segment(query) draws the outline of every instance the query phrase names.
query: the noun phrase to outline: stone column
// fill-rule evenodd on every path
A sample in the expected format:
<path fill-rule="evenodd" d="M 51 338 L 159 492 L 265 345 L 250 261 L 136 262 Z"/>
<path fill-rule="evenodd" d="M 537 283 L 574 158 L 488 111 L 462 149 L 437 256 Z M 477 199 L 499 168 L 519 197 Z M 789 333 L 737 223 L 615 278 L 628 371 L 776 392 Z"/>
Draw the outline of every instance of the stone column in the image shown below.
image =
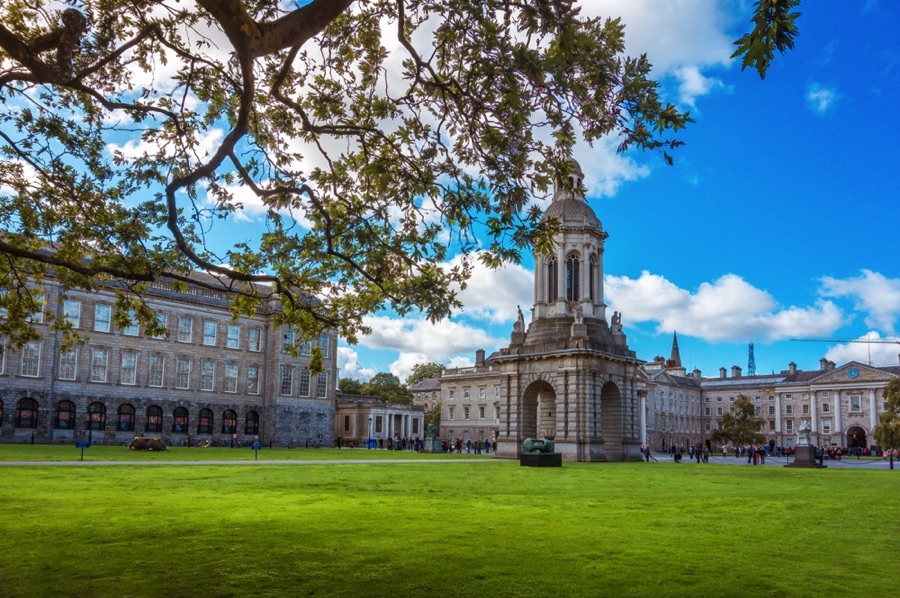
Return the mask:
<path fill-rule="evenodd" d="M 870 435 L 874 433 L 874 429 L 878 422 L 877 410 L 876 391 L 873 387 L 869 390 L 870 396 Z"/>
<path fill-rule="evenodd" d="M 811 407 L 810 405 L 811 413 L 811 428 L 813 433 L 817 435 L 819 434 L 818 418 L 817 411 L 817 391 L 813 391 L 811 394 Z"/>
<path fill-rule="evenodd" d="M 782 427 L 782 422 L 781 415 L 782 411 L 781 406 L 781 394 L 779 393 L 775 395 L 775 406 L 776 436 L 780 436 L 783 432 Z M 779 444 L 783 444 L 780 438 L 777 438 Z"/>
<path fill-rule="evenodd" d="M 839 446 L 844 447 L 841 407 L 840 390 L 836 390 L 834 394 L 835 427 L 833 429 L 833 433 L 836 432 L 840 435 L 840 439 Z"/>

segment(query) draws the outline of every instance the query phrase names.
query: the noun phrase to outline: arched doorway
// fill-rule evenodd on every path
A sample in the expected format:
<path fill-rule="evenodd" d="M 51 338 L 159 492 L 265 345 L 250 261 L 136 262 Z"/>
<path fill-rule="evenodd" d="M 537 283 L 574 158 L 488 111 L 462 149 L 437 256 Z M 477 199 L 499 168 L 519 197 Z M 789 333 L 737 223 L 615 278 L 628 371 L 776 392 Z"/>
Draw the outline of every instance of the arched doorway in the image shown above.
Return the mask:
<path fill-rule="evenodd" d="M 607 461 L 624 461 L 624 405 L 618 386 L 612 382 L 608 382 L 601 387 L 600 402 L 600 427 L 604 445 L 604 453 Z"/>
<path fill-rule="evenodd" d="M 847 448 L 850 449 L 858 448 L 862 449 L 868 446 L 867 441 L 867 435 L 865 430 L 859 426 L 851 426 L 847 432 Z"/>
<path fill-rule="evenodd" d="M 548 382 L 542 380 L 533 383 L 527 387 L 523 396 L 522 415 L 520 430 L 521 438 L 548 438 L 553 439 L 556 435 L 556 403 L 555 392 Z"/>

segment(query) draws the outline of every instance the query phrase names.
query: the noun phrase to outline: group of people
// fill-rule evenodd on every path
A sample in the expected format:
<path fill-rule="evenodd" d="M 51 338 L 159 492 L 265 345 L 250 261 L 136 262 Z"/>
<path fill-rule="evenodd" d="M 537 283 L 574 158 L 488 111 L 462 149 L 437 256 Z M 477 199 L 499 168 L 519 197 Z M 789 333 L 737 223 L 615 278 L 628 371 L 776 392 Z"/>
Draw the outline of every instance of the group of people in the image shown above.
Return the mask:
<path fill-rule="evenodd" d="M 706 445 L 699 443 L 695 445 L 688 445 L 686 451 L 688 455 L 688 459 L 697 463 L 708 463 L 710 453 L 709 449 Z M 680 445 L 676 444 L 669 447 L 669 452 L 672 456 L 675 463 L 680 463 L 682 460 L 685 452 Z"/>
<path fill-rule="evenodd" d="M 464 441 L 461 437 L 454 440 L 442 440 L 442 446 L 443 452 L 451 452 L 462 453 L 464 449 L 466 453 L 482 454 L 483 453 L 490 454 L 492 446 L 489 440 L 475 441 L 468 439 Z"/>

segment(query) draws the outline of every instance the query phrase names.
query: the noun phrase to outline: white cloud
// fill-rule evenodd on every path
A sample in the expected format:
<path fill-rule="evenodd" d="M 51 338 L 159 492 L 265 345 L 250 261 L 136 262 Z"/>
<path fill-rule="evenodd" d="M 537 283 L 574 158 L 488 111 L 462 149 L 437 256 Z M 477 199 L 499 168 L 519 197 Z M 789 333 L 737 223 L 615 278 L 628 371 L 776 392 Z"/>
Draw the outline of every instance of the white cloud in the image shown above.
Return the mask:
<path fill-rule="evenodd" d="M 853 278 L 840 279 L 827 276 L 821 279 L 820 295 L 824 297 L 849 298 L 853 300 L 855 309 L 867 313 L 865 323 L 869 326 L 893 335 L 895 328 L 900 312 L 900 278 L 890 279 L 879 273 L 864 269 L 861 276 Z"/>
<path fill-rule="evenodd" d="M 836 363 L 844 363 L 850 361 L 855 361 L 877 365 L 898 365 L 898 352 L 900 352 L 900 339 L 893 337 L 882 338 L 878 332 L 871 331 L 855 340 L 859 342 L 848 343 L 842 343 L 830 348 L 825 354 L 825 358 Z M 868 341 L 890 341 L 888 342 L 866 342 Z"/>
<path fill-rule="evenodd" d="M 337 352 L 337 366 L 339 369 L 339 378 L 350 378 L 361 381 L 367 381 L 373 377 L 377 372 L 371 368 L 365 368 L 360 365 L 358 353 L 347 347 L 338 347 Z"/>
<path fill-rule="evenodd" d="M 686 65 L 676 69 L 674 74 L 680 83 L 679 86 L 680 101 L 684 104 L 696 109 L 696 99 L 700 96 L 706 95 L 717 89 L 726 89 L 726 87 L 720 79 L 705 76 L 700 72 L 700 68 L 696 65 Z"/>
<path fill-rule="evenodd" d="M 458 297 L 464 306 L 463 313 L 470 317 L 495 323 L 510 322 L 516 318 L 516 305 L 530 306 L 533 302 L 533 271 L 516 264 L 510 264 L 494 271 L 481 263 L 475 253 L 472 274 L 465 290 L 459 291 Z M 450 261 L 450 266 L 459 265 L 461 256 Z"/>
<path fill-rule="evenodd" d="M 714 342 L 742 340 L 748 338 L 763 338 L 773 341 L 795 337 L 829 335 L 844 323 L 843 313 L 833 302 L 823 300 L 809 307 L 782 307 L 765 291 L 755 288 L 737 275 L 727 274 L 714 281 L 701 284 L 695 292 L 682 289 L 663 277 L 644 271 L 638 279 L 610 276 L 605 279 L 607 297 L 610 308 L 622 312 L 625 326 L 630 322 L 657 322 L 658 333 L 675 331 Z"/>
<path fill-rule="evenodd" d="M 819 115 L 825 115 L 833 108 L 835 104 L 841 97 L 835 89 L 825 87 L 817 83 L 811 83 L 807 86 L 806 95 L 806 101 L 811 110 Z"/>

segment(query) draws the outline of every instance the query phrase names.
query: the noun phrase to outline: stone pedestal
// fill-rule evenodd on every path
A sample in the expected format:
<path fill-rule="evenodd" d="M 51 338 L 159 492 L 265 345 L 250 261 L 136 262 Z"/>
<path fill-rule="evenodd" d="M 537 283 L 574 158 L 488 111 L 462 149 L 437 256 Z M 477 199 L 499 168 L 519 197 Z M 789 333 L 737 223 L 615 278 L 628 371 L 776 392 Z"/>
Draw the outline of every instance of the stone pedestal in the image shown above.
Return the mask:
<path fill-rule="evenodd" d="M 816 458 L 816 447 L 808 445 L 806 446 L 797 446 L 795 449 L 793 461 L 785 466 L 786 467 L 821 468 L 826 468 L 827 466 L 819 463 Z"/>
<path fill-rule="evenodd" d="M 510 345 L 521 345 L 525 342 L 526 334 L 525 332 L 513 332 L 511 335 L 511 340 Z"/>
<path fill-rule="evenodd" d="M 426 438 L 424 444 L 424 448 L 425 452 L 432 453 L 443 453 L 443 447 L 442 442 L 440 438 Z"/>
<path fill-rule="evenodd" d="M 525 453 L 520 456 L 520 466 L 535 467 L 562 467 L 562 455 L 559 453 Z"/>

